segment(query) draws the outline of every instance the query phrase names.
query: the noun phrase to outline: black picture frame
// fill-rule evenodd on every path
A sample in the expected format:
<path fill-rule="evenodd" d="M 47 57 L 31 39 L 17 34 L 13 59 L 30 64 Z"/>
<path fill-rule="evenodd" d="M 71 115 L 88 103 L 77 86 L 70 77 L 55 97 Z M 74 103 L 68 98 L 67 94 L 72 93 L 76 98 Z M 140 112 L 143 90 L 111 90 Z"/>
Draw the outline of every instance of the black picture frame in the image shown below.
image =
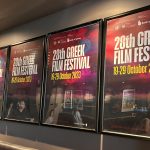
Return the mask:
<path fill-rule="evenodd" d="M 44 35 L 37 37 L 23 41 L 24 42 L 19 42 L 15 44 L 11 45 L 10 46 L 9 58 L 7 66 L 6 82 L 5 91 L 5 98 L 3 106 L 3 112 L 2 119 L 8 121 L 12 121 L 21 123 L 36 124 L 38 125 L 40 123 L 41 115 L 41 109 L 43 94 L 44 77 L 45 63 L 45 47 L 46 39 L 45 35 Z M 36 59 L 37 67 L 39 72 L 36 74 L 41 74 L 37 77 L 32 77 L 35 83 L 34 87 L 37 88 L 37 84 L 39 89 L 37 92 L 39 95 L 37 99 L 36 98 L 37 95 L 36 94 L 34 98 L 35 100 L 35 104 L 32 105 L 35 107 L 37 106 L 38 108 L 34 108 L 37 109 L 37 114 L 33 114 L 36 115 L 36 121 L 33 121 L 22 119 L 11 118 L 7 117 L 8 107 L 7 105 L 8 101 L 9 88 L 10 74 L 10 64 L 12 60 L 11 61 L 12 48 L 18 46 L 24 45 L 25 44 L 26 44 L 30 46 L 31 44 L 31 49 L 29 49 L 29 54 L 32 54 L 37 55 L 35 54 L 39 52 L 38 57 L 40 56 L 42 58 L 39 63 L 38 60 L 40 58 L 34 58 L 34 62 Z M 28 90 L 27 87 L 22 89 L 24 89 L 29 95 L 24 94 L 24 93 L 19 95 L 24 95 L 24 98 L 30 97 L 29 96 L 32 92 L 33 91 L 29 92 L 30 89 L 31 91 L 29 84 L 28 86 Z M 23 62 L 23 56 L 19 56 L 22 57 L 22 64 Z M 35 79 L 39 77 L 40 75 L 40 79 L 38 80 L 39 79 Z M 25 83 L 23 82 L 19 82 L 23 84 Z M 30 110 L 31 112 L 31 109 L 34 107 L 31 107 Z M 32 76 L 32 73 L 29 75 Z M 31 89 L 34 91 L 34 88 Z M 28 51 L 28 47 L 26 50 Z M 38 42 L 36 43 L 36 40 Z M 15 91 L 14 94 L 16 94 Z M 19 55 L 21 55 L 20 53 Z M 21 76 L 23 76 L 22 74 Z M 28 101 L 30 101 L 29 99 Z M 37 105 L 38 102 L 38 106 Z M 29 103 L 28 105 L 30 105 Z M 23 48 L 22 49 L 23 51 Z M 35 52 L 32 52 L 33 51 Z M 20 87 L 21 89 L 21 86 Z M 19 92 L 19 89 L 18 90 Z"/>
<path fill-rule="evenodd" d="M 95 121 L 95 127 L 91 129 L 90 128 L 74 127 L 76 126 L 67 125 L 56 123 L 51 123 L 49 124 L 44 122 L 45 116 L 45 107 L 47 106 L 46 102 L 47 86 L 48 79 L 47 75 L 48 69 L 48 63 L 47 61 L 46 74 L 46 78 L 44 91 L 43 106 L 42 115 L 41 124 L 45 126 L 48 126 L 57 127 L 70 129 L 81 130 L 94 132 L 98 132 L 99 128 L 99 100 L 100 90 L 99 86 L 100 78 L 99 79 L 100 74 L 101 58 L 101 48 L 102 42 L 101 44 L 102 36 L 102 19 L 98 19 L 100 20 L 96 20 L 85 23 L 78 25 L 67 28 L 50 33 L 47 36 L 47 50 L 46 61 L 48 58 L 48 54 L 49 46 L 50 46 L 48 42 L 48 38 L 52 36 L 60 33 L 61 34 L 67 32 L 68 32 L 89 26 L 91 26 L 97 24 L 98 28 L 98 39 L 97 47 L 98 45 L 97 52 L 98 55 L 97 60 L 97 70 L 96 74 L 97 78 L 96 87 L 97 85 L 96 94 L 96 103 L 95 108 L 96 106 Z M 50 43 L 51 45 L 51 42 Z"/>
<path fill-rule="evenodd" d="M 147 11 L 150 11 L 150 6 L 145 6 L 147 7 L 140 8 L 120 14 L 114 16 L 108 17 L 104 19 L 104 33 L 103 31 L 104 37 L 103 44 L 104 50 L 102 64 L 102 70 L 103 74 L 102 77 L 103 83 L 101 87 L 102 91 L 102 97 L 103 101 L 102 103 L 103 107 L 102 112 L 102 117 L 101 115 L 102 121 L 101 132 L 104 134 L 113 134 L 121 136 L 125 136 L 141 138 L 150 138 L 150 137 L 147 133 L 143 133 L 146 131 L 139 126 L 140 115 L 142 116 L 143 114 L 143 120 L 144 122 L 144 118 L 147 118 L 149 111 L 147 107 L 147 111 L 139 113 L 136 107 L 138 106 L 136 101 L 134 104 L 132 108 L 132 110 L 121 110 L 122 108 L 119 110 L 115 112 L 115 108 L 113 111 L 113 104 L 110 104 L 110 100 L 111 102 L 114 96 L 115 97 L 114 95 L 118 95 L 116 93 L 111 91 L 117 91 L 116 89 L 115 82 L 117 85 L 117 78 L 113 79 L 113 83 L 109 84 L 108 83 L 112 81 L 113 72 L 110 71 L 115 71 L 110 69 L 112 66 L 113 68 L 113 61 L 110 60 L 109 64 L 109 73 L 110 79 L 108 79 L 108 54 L 107 49 L 108 51 L 107 45 L 108 47 L 108 41 L 110 42 L 110 36 L 109 39 L 107 35 L 108 31 L 108 23 L 109 23 L 114 20 L 117 22 L 117 19 L 123 20 L 124 18 L 124 25 L 126 22 L 125 17 L 133 16 L 137 14 L 143 13 Z M 133 86 L 129 86 L 127 91 L 124 90 L 124 98 L 125 100 L 125 95 L 128 95 L 127 98 L 136 100 L 137 96 L 138 97 L 132 87 Z M 117 98 L 114 98 L 114 104 L 117 104 Z M 139 21 L 139 26 L 143 24 L 145 23 L 143 22 L 138 20 Z M 125 81 L 121 82 L 124 84 L 127 81 L 125 75 L 124 77 Z M 118 79 L 120 82 L 119 76 L 122 76 L 121 75 L 120 71 L 118 74 Z M 113 90 L 109 90 L 108 87 L 113 88 Z M 133 119 L 128 119 L 124 117 L 130 117 Z M 112 52 L 112 48 L 110 48 L 110 44 L 109 45 L 109 49 L 111 49 L 111 53 Z M 124 66 L 126 66 L 126 64 L 130 64 L 131 63 L 122 64 Z M 138 86 L 142 88 L 142 83 Z M 137 78 L 137 83 L 139 82 L 140 83 L 140 79 L 138 80 Z M 120 90 L 124 87 L 119 86 Z M 144 117 L 144 113 L 145 113 L 148 114 Z M 132 31 L 136 30 L 136 26 Z M 120 67 L 122 65 L 118 64 L 120 65 L 115 65 Z M 114 39 L 113 37 L 111 40 L 113 41 Z M 123 107 L 123 104 L 121 104 L 121 107 Z M 121 95 L 120 98 L 120 102 L 123 98 L 121 100 Z M 136 85 L 137 89 L 138 85 Z M 126 32 L 128 33 L 127 29 Z M 144 27 L 146 28 L 145 30 L 148 28 Z M 120 34 L 117 35 L 120 36 Z M 112 42 L 111 45 L 113 45 Z M 112 55 L 114 56 L 115 55 L 111 54 Z M 126 83 L 131 83 L 129 82 L 128 82 Z M 109 26 L 111 29 L 110 25 Z M 123 36 L 123 31 L 122 34 Z M 107 81 L 110 80 L 109 82 Z M 106 89 L 107 86 L 107 91 Z M 107 92 L 107 97 L 106 95 Z M 123 92 L 122 95 L 123 97 Z M 119 93 L 118 96 L 119 98 Z M 118 106 L 120 105 L 119 103 Z"/>

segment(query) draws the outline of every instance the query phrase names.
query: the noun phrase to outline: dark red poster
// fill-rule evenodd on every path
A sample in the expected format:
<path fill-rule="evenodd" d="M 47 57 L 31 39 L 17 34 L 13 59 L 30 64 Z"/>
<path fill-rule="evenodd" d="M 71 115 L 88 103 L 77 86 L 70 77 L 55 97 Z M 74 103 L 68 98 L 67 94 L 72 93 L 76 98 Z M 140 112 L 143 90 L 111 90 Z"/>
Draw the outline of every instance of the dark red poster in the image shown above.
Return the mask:
<path fill-rule="evenodd" d="M 12 46 L 11 49 L 8 80 L 8 86 L 6 103 L 5 108 L 5 118 L 8 119 L 21 121 L 30 122 L 38 122 L 39 118 L 40 96 L 42 78 L 43 64 L 44 39 L 42 38 L 38 38 L 27 42 Z"/>
<path fill-rule="evenodd" d="M 1 48 L 0 51 L 0 115 L 2 111 L 3 98 L 4 90 L 5 76 L 6 68 L 7 56 L 8 48 Z M 0 116 L 1 118 L 1 114 Z"/>
<path fill-rule="evenodd" d="M 105 71 L 104 99 L 103 130 L 138 135 L 146 135 L 150 134 L 150 83 L 150 39 L 150 10 L 146 10 L 144 11 L 113 19 L 107 20 L 106 42 Z"/>
<path fill-rule="evenodd" d="M 44 113 L 43 118 L 43 123 L 52 125 L 56 125 L 87 129 L 96 130 L 96 115 L 97 93 L 97 85 L 98 79 L 97 75 L 98 67 L 98 53 L 99 27 L 99 23 L 94 23 L 81 27 L 66 31 L 53 34 L 48 37 L 49 46 L 48 53 L 48 59 L 47 82 L 46 93 Z"/>

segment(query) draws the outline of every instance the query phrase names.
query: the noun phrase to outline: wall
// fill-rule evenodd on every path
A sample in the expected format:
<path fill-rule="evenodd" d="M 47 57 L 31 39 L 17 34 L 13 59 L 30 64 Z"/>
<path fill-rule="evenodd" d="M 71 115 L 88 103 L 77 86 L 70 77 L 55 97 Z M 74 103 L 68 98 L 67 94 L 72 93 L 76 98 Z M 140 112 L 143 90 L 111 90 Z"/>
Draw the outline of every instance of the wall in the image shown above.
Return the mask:
<path fill-rule="evenodd" d="M 134 0 L 91 0 L 83 3 L 54 14 L 45 17 L 23 25 L 0 33 L 0 47 L 19 42 L 51 32 L 82 23 L 100 18 L 102 18 L 121 13 L 134 9 L 149 5 L 150 5 L 150 0 L 144 0 L 140 1 Z M 36 125 L 18 123 L 14 122 L 4 121 L 0 121 L 0 133 L 3 134 L 15 136 L 42 142 L 60 146 L 65 147 L 71 149 L 82 150 L 86 149 L 87 150 L 100 150 L 101 147 L 104 150 L 108 150 L 112 149 L 116 150 L 123 149 L 141 150 L 146 148 L 149 144 L 148 141 L 143 141 L 139 139 L 135 139 L 115 136 L 105 135 L 100 136 L 100 134 L 91 133 L 60 128 L 50 127 L 43 127 Z M 103 144 L 100 144 L 100 141 L 103 141 Z"/>
<path fill-rule="evenodd" d="M 150 4 L 149 0 L 144 0 L 140 1 L 134 0 L 93 0 L 88 1 L 86 2 L 75 6 L 54 14 L 29 23 L 23 25 L 4 32 L 0 34 L 0 47 L 5 45 L 17 43 L 17 42 L 22 41 L 48 33 L 52 31 L 60 30 L 61 29 L 75 25 L 93 20 L 106 17 L 124 12 L 138 8 L 145 6 Z"/>

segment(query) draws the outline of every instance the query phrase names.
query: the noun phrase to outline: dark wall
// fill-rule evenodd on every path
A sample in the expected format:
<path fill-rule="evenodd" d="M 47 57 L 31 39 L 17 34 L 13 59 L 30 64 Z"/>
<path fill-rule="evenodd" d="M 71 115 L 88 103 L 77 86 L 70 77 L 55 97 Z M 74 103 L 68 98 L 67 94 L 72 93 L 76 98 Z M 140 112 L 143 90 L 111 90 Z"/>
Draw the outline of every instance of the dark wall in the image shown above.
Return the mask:
<path fill-rule="evenodd" d="M 32 140 L 32 141 L 41 142 L 53 145 L 56 145 L 65 148 L 78 150 L 82 150 L 86 149 L 87 150 L 91 150 L 91 148 L 94 150 L 99 150 L 100 144 L 100 136 L 99 134 L 83 131 L 74 130 L 68 129 L 59 128 L 43 126 L 28 124 L 20 123 L 16 122 L 4 121 L 0 121 L 0 134 L 3 134 L 16 137 L 19 137 Z M 41 146 L 40 148 L 42 150 L 43 150 Z M 8 141 L 11 142 L 11 140 Z"/>
<path fill-rule="evenodd" d="M 148 150 L 150 145 L 150 141 L 148 140 L 140 139 L 129 137 L 116 136 L 110 135 L 104 135 L 103 140 L 103 149 L 106 150 L 110 150 L 110 147 L 113 150 Z"/>

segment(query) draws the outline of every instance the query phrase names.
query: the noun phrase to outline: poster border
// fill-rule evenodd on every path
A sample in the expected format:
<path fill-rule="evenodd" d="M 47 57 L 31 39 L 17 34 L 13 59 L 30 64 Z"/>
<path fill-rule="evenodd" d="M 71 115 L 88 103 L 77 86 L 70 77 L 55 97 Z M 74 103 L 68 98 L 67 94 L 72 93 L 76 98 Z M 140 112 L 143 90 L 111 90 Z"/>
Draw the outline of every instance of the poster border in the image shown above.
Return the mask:
<path fill-rule="evenodd" d="M 3 107 L 2 120 L 7 121 L 9 121 L 21 123 L 33 124 L 38 125 L 40 124 L 41 112 L 41 108 L 43 95 L 43 91 L 44 77 L 44 73 L 45 57 L 45 40 L 46 36 L 45 35 L 41 35 L 43 36 L 40 36 L 29 39 L 19 42 L 17 42 L 14 44 L 9 45 L 9 56 L 7 66 L 6 80 L 5 93 L 5 97 L 3 105 Z M 43 55 L 43 65 L 42 72 L 41 83 L 40 88 L 41 86 L 40 93 L 40 104 L 38 116 L 38 120 L 37 122 L 33 122 L 27 121 L 8 118 L 7 118 L 4 116 L 6 108 L 7 97 L 8 87 L 8 83 L 9 67 L 10 63 L 11 49 L 12 47 L 18 45 L 23 44 L 29 42 L 31 42 L 39 39 L 42 39 Z"/>
<path fill-rule="evenodd" d="M 120 18 L 131 15 L 142 12 L 148 10 L 150 10 L 150 5 L 149 5 L 147 6 L 146 6 L 132 10 L 119 14 L 104 18 L 104 23 L 103 21 L 104 26 L 103 31 L 103 49 L 104 51 L 102 57 L 103 61 L 102 59 L 102 78 L 103 84 L 102 82 L 101 88 L 102 92 L 101 90 L 102 96 L 101 94 L 102 100 L 102 104 L 101 102 L 102 107 L 101 120 L 100 132 L 103 134 L 113 135 L 127 137 L 133 138 L 144 139 L 149 140 L 150 138 L 150 136 L 146 136 L 137 134 L 133 134 L 122 132 L 112 131 L 109 129 L 105 129 L 104 126 L 104 107 L 105 109 L 104 102 L 104 96 L 105 92 L 104 94 L 105 80 L 105 72 L 106 66 L 105 68 L 106 62 L 106 40 L 107 26 L 107 22 L 114 19 Z"/>
<path fill-rule="evenodd" d="M 97 99 L 96 106 L 96 121 L 95 119 L 96 124 L 95 129 L 82 128 L 70 126 L 55 124 L 48 124 L 43 122 L 44 113 L 45 103 L 46 90 L 47 74 L 46 74 L 45 78 L 44 95 L 42 109 L 42 114 L 41 112 L 42 117 L 41 121 L 41 125 L 45 126 L 63 128 L 82 131 L 87 131 L 94 132 L 98 133 L 99 129 L 99 121 L 100 123 L 99 114 L 99 97 L 100 93 L 99 84 L 100 80 L 99 75 L 100 77 L 101 60 L 102 44 L 102 19 L 98 19 L 91 21 L 77 25 L 66 28 L 52 32 L 48 33 L 46 37 L 46 46 L 47 44 L 46 51 L 46 71 L 44 72 L 47 72 L 48 67 L 47 63 L 48 49 L 49 48 L 48 37 L 52 36 L 51 35 L 63 32 L 65 32 L 77 29 L 91 25 L 96 24 L 98 24 L 98 30 L 99 28 L 98 35 L 98 51 L 97 68 L 97 88 L 96 101 Z"/>

